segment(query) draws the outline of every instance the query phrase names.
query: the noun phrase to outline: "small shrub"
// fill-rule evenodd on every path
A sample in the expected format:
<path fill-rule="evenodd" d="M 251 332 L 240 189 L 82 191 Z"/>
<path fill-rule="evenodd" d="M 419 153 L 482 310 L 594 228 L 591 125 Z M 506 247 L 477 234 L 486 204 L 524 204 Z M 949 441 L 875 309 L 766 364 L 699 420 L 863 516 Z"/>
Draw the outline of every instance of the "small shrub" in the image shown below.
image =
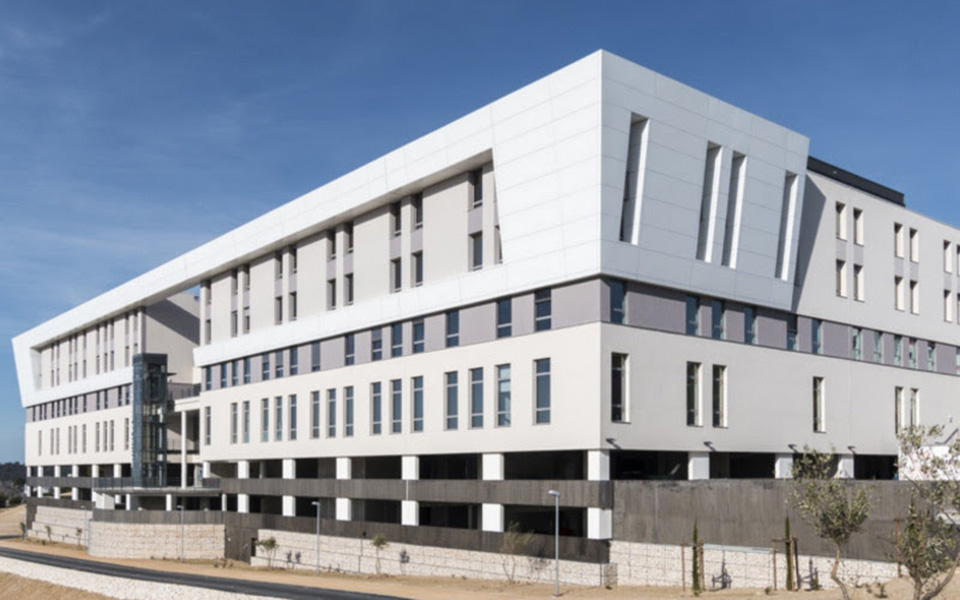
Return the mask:
<path fill-rule="evenodd" d="M 381 566 L 380 553 L 381 549 L 386 547 L 388 543 L 386 536 L 382 533 L 378 533 L 371 539 L 371 545 L 375 548 L 376 554 L 376 559 L 375 566 L 377 575 L 381 575 Z"/>

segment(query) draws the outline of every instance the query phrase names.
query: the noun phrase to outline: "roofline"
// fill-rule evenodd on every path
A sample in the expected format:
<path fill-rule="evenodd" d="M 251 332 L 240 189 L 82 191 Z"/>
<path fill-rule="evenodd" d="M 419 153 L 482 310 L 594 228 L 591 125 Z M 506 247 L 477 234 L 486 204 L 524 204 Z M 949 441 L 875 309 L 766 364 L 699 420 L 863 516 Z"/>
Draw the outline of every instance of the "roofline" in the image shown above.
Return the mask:
<path fill-rule="evenodd" d="M 807 168 L 811 171 L 825 176 L 898 205 L 906 207 L 903 193 L 835 166 L 812 156 L 808 156 Z"/>

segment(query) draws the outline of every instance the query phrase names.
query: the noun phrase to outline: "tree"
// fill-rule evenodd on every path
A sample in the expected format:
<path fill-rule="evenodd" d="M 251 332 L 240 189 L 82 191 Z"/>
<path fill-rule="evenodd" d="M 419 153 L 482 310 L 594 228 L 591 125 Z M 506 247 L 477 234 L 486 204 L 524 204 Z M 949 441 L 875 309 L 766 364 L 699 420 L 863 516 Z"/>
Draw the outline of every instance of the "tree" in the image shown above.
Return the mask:
<path fill-rule="evenodd" d="M 273 536 L 256 542 L 256 546 L 267 554 L 268 562 L 268 569 L 272 569 L 273 559 L 278 547 L 277 541 Z"/>
<path fill-rule="evenodd" d="M 953 577 L 960 562 L 960 541 L 957 534 L 957 511 L 960 507 L 960 482 L 957 477 L 960 464 L 960 437 L 951 443 L 943 442 L 944 426 L 921 427 L 915 426 L 904 430 L 899 437 L 903 461 L 899 478 L 912 484 L 911 501 L 904 529 L 896 544 L 900 560 L 907 568 L 914 587 L 914 600 L 929 600 L 940 594 Z"/>
<path fill-rule="evenodd" d="M 83 529 L 78 527 L 75 531 L 75 535 L 77 539 L 77 543 L 78 549 L 81 545 L 81 538 L 83 533 Z"/>
<path fill-rule="evenodd" d="M 381 570 L 380 551 L 388 545 L 387 537 L 382 533 L 378 533 L 371 539 L 371 545 L 376 549 L 376 574 L 381 575 Z"/>
<path fill-rule="evenodd" d="M 853 534 L 860 531 L 869 514 L 870 502 L 866 489 L 861 487 L 853 491 L 845 480 L 836 477 L 836 463 L 833 454 L 825 454 L 805 448 L 805 453 L 794 460 L 792 502 L 797 511 L 813 527 L 820 537 L 832 541 L 835 551 L 835 560 L 830 574 L 831 578 L 841 591 L 844 600 L 850 600 L 848 589 L 839 576 L 843 548 Z"/>
<path fill-rule="evenodd" d="M 515 576 L 517 556 L 527 554 L 534 538 L 533 532 L 521 532 L 519 523 L 516 521 L 512 521 L 503 535 L 500 550 L 502 557 L 502 567 L 509 583 L 515 583 Z"/>

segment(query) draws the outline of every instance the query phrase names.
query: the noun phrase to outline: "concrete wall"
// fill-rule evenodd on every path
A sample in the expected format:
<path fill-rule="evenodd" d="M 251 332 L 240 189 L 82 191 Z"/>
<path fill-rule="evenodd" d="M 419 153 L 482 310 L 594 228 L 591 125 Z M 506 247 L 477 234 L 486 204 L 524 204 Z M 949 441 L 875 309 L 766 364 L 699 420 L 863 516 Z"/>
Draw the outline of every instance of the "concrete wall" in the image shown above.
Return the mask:
<path fill-rule="evenodd" d="M 29 525 L 28 537 L 39 540 L 86 545 L 87 527 L 88 520 L 92 517 L 92 511 L 72 508 L 62 508 L 47 506 L 37 506 L 36 511 Z M 78 539 L 77 529 L 81 529 L 81 534 Z M 48 536 L 47 530 L 47 526 L 51 528 Z"/>
<path fill-rule="evenodd" d="M 175 559 L 180 556 L 181 540 L 181 528 L 179 523 L 156 524 L 99 522 L 95 521 L 91 523 L 89 552 L 91 556 L 110 558 L 124 558 L 133 559 L 140 558 Z M 222 557 L 224 552 L 224 526 L 220 524 L 193 524 L 182 527 L 184 559 L 211 559 Z M 164 513 L 176 518 L 175 513 Z"/>

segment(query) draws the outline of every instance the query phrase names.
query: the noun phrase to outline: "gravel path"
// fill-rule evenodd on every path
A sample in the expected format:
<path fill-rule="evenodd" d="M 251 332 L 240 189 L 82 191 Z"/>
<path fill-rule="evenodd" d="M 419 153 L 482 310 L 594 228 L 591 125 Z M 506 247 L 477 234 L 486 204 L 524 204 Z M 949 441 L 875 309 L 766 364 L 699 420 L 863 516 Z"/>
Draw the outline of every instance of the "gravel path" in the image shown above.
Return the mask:
<path fill-rule="evenodd" d="M 0 571 L 9 573 L 23 577 L 125 600 L 161 600 L 187 598 L 199 600 L 266 600 L 263 596 L 243 595 L 196 587 L 141 581 L 133 579 L 114 577 L 36 564 L 29 562 L 0 557 Z"/>

